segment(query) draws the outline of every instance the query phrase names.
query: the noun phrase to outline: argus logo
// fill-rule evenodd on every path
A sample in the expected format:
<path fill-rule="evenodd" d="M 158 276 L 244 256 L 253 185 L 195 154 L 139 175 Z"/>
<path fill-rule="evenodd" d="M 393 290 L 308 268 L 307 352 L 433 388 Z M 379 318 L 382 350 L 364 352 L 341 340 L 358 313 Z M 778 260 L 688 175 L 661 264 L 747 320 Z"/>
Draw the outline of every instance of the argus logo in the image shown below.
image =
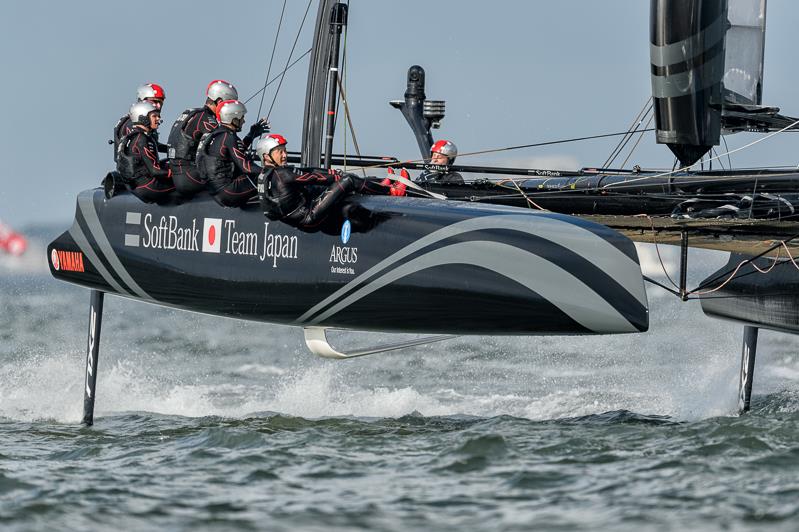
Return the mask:
<path fill-rule="evenodd" d="M 342 226 L 341 233 L 341 239 L 342 243 L 346 245 L 350 239 L 351 233 L 351 224 L 349 220 L 345 220 Z"/>

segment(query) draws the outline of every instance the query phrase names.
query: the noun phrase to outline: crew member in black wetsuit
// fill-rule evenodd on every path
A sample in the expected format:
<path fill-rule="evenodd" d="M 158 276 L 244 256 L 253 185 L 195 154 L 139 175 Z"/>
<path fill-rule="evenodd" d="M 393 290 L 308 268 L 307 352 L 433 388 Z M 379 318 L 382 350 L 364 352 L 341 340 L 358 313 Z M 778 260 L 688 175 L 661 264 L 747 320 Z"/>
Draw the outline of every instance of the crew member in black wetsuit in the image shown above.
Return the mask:
<path fill-rule="evenodd" d="M 144 201 L 161 203 L 167 200 L 174 189 L 170 172 L 165 161 L 159 161 L 155 133 L 161 122 L 159 109 L 152 103 L 144 101 L 133 104 L 129 114 L 132 124 L 131 132 L 120 140 L 117 152 L 117 168 L 134 194 Z"/>
<path fill-rule="evenodd" d="M 434 165 L 445 166 L 453 164 L 458 153 L 457 148 L 451 141 L 445 140 L 438 140 L 431 148 L 431 155 L 430 164 Z M 430 170 L 426 170 L 418 176 L 416 182 L 442 184 L 463 184 L 465 179 L 457 172 L 445 172 Z"/>
<path fill-rule="evenodd" d="M 153 83 L 147 83 L 137 88 L 137 102 L 147 101 L 153 104 L 160 111 L 165 100 L 165 91 L 160 85 Z M 114 128 L 113 136 L 114 154 L 114 160 L 117 161 L 117 149 L 120 141 L 123 137 L 131 132 L 132 123 L 128 114 L 124 114 L 118 121 Z M 168 146 L 158 143 L 159 152 L 166 153 Z M 157 143 L 157 134 L 155 137 Z"/>
<path fill-rule="evenodd" d="M 224 206 L 242 206 L 251 198 L 256 195 L 255 181 L 262 170 L 260 166 L 252 164 L 245 153 L 253 138 L 249 134 L 243 141 L 235 134 L 241 130 L 245 120 L 246 108 L 243 103 L 237 100 L 226 100 L 218 104 L 216 114 L 219 125 L 214 131 L 203 136 L 197 148 L 196 165 L 200 178 L 205 181 L 210 193 L 218 203 Z"/>
<path fill-rule="evenodd" d="M 353 174 L 345 174 L 338 171 L 313 170 L 303 170 L 287 167 L 286 140 L 282 135 L 272 134 L 260 140 L 256 147 L 256 154 L 264 166 L 263 172 L 258 178 L 259 193 L 264 211 L 270 219 L 280 219 L 292 225 L 305 229 L 312 229 L 320 224 L 346 195 L 355 192 L 380 195 L 404 195 L 405 185 L 400 182 L 388 187 L 375 180 L 363 179 Z"/>
<path fill-rule="evenodd" d="M 201 178 L 195 163 L 197 147 L 203 135 L 212 131 L 218 127 L 216 115 L 218 106 L 222 101 L 231 100 L 236 100 L 238 96 L 236 88 L 228 82 L 223 80 L 213 80 L 208 86 L 206 92 L 206 101 L 203 107 L 185 110 L 177 119 L 171 129 L 168 141 L 170 147 L 169 156 L 169 163 L 177 190 L 183 197 L 190 197 L 207 188 L 205 180 Z M 265 121 L 260 121 L 253 126 L 244 140 L 248 146 L 254 138 L 262 133 L 267 129 Z"/>

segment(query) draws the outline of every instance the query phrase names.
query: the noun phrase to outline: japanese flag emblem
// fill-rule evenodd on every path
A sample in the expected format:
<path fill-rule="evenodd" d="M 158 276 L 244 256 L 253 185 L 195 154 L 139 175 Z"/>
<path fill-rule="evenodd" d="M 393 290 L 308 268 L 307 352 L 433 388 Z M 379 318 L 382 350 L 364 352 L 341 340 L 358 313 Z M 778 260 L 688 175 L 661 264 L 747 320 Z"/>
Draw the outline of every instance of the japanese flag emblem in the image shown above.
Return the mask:
<path fill-rule="evenodd" d="M 209 252 L 220 253 L 222 219 L 210 218 L 204 218 L 203 240 L 202 249 L 203 252 Z"/>

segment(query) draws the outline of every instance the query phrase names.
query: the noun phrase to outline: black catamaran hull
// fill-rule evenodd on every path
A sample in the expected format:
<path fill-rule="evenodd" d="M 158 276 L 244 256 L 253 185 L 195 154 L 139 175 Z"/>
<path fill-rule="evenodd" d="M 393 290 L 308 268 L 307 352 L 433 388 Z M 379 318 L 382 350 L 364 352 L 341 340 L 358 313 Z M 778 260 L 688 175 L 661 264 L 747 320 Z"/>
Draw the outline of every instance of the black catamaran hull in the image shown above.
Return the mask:
<path fill-rule="evenodd" d="M 51 272 L 57 278 L 97 290 L 164 305 L 216 315 L 295 325 L 386 331 L 485 334 L 589 334 L 639 332 L 648 329 L 648 308 L 634 243 L 606 227 L 566 216 L 511 208 L 409 198 L 359 197 L 353 199 L 362 220 L 344 221 L 312 234 L 268 219 L 254 206 L 243 209 L 222 208 L 207 196 L 179 205 L 161 206 L 143 203 L 127 192 L 107 200 L 100 189 L 80 193 L 74 225 L 48 246 Z"/>
<path fill-rule="evenodd" d="M 750 263 L 743 264 L 733 279 L 716 291 L 702 296 L 702 309 L 708 316 L 740 322 L 748 325 L 795 334 L 799 333 L 799 271 L 791 259 L 775 263 L 771 260 L 766 258 L 755 261 L 759 271 Z M 728 264 L 705 280 L 702 284 L 721 285 L 747 257 L 740 255 L 732 254 Z"/>

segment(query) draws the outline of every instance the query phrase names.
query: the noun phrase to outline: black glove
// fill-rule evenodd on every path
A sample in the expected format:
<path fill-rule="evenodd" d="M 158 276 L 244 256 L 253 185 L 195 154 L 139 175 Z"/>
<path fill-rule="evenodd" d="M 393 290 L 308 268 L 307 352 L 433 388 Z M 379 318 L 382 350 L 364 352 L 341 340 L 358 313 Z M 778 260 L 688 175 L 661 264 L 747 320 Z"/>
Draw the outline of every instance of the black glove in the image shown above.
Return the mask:
<path fill-rule="evenodd" d="M 258 121 L 251 126 L 249 131 L 246 137 L 254 138 L 263 134 L 264 133 L 269 132 L 271 127 L 268 121 L 265 118 Z"/>

